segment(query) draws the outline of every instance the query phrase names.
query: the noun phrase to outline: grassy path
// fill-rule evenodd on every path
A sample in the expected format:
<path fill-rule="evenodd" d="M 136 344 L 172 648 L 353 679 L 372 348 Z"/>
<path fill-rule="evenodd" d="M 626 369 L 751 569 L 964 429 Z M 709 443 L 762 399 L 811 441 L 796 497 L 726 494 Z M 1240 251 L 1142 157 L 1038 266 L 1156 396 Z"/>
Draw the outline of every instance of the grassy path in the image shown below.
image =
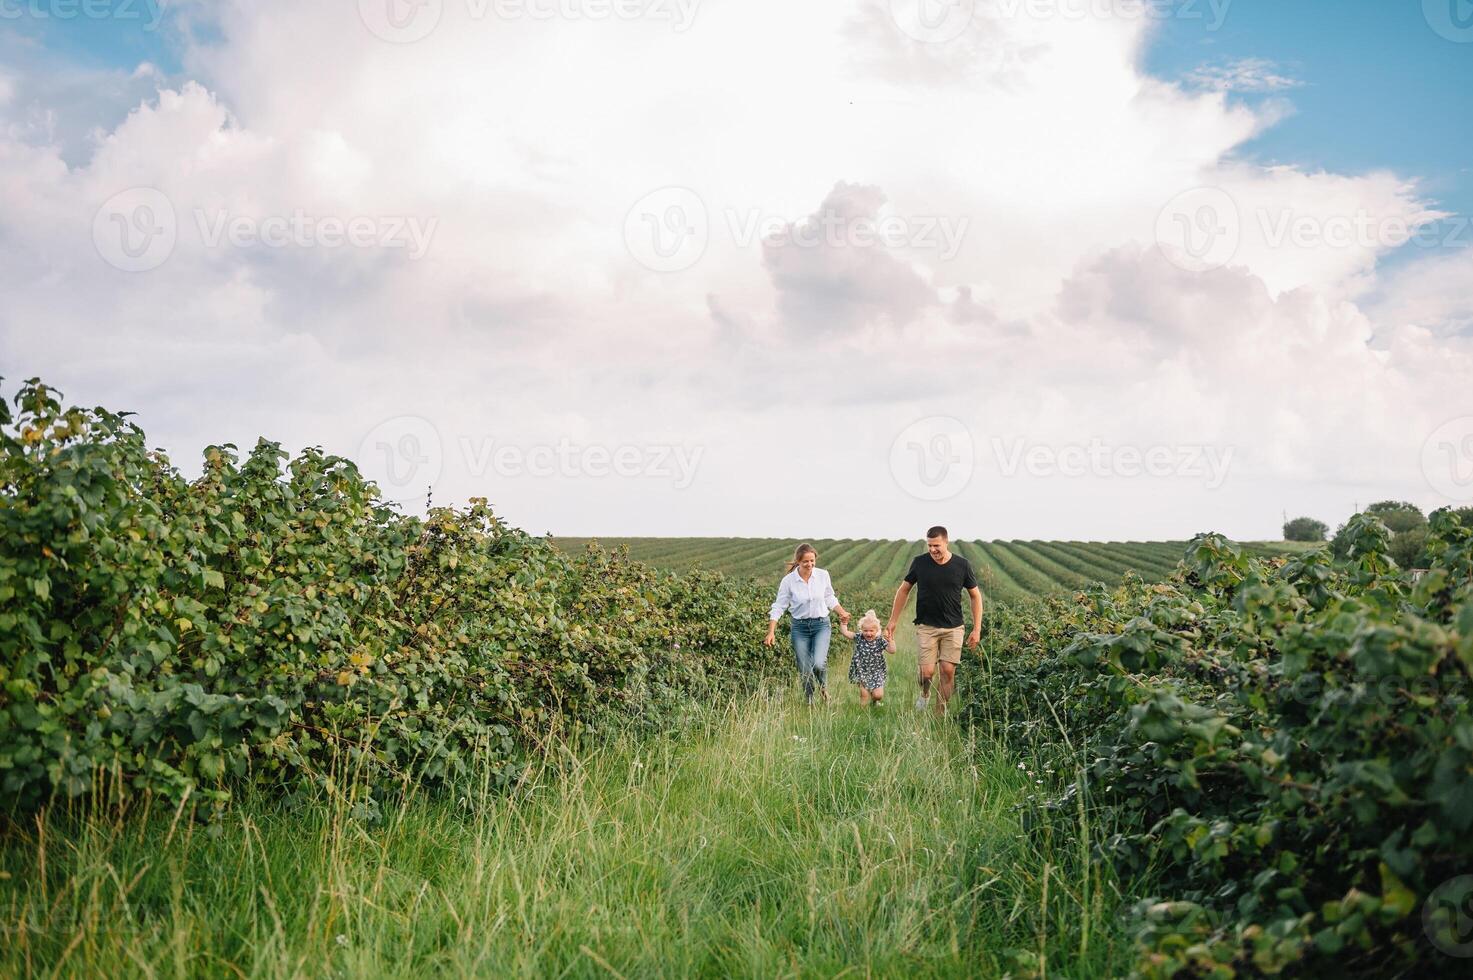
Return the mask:
<path fill-rule="evenodd" d="M 457 800 L 411 800 L 367 831 L 350 816 L 351 800 L 319 800 L 296 809 L 243 801 L 214 834 L 164 815 L 114 826 L 102 823 L 3 852 L 10 879 L 0 880 L 0 918 L 16 932 L 0 955 L 0 974 L 320 976 L 426 975 L 683 977 L 688 976 L 1093 976 L 1119 973 L 1119 940 L 1106 923 L 1109 904 L 1078 843 L 1025 832 L 1018 808 L 1034 785 L 1015 759 L 913 709 L 914 662 L 907 643 L 892 661 L 889 704 L 865 711 L 848 685 L 842 641 L 831 669 L 832 703 L 806 708 L 790 684 L 740 694 L 683 736 L 546 756 L 514 794 Z"/>

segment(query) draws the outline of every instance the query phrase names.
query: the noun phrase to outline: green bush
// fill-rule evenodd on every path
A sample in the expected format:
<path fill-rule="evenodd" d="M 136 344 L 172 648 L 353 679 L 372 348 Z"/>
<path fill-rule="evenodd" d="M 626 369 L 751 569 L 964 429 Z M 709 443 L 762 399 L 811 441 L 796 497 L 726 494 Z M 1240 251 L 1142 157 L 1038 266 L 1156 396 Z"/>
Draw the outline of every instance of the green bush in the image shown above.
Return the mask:
<path fill-rule="evenodd" d="M 1393 535 L 1388 548 L 1388 553 L 1400 568 L 1409 569 L 1425 567 L 1427 559 L 1426 548 L 1430 539 L 1429 529 L 1425 526 L 1413 528 Z"/>
<path fill-rule="evenodd" d="M 1307 517 L 1299 517 L 1286 522 L 1283 527 L 1283 536 L 1285 541 L 1308 542 L 1320 542 L 1325 541 L 1328 533 L 1328 526 L 1323 522 Z"/>
<path fill-rule="evenodd" d="M 1413 504 L 1404 501 L 1387 500 L 1374 503 L 1367 507 L 1365 513 L 1379 517 L 1394 536 L 1414 529 L 1427 527 L 1428 521 L 1420 509 Z"/>
<path fill-rule="evenodd" d="M 334 761 L 380 789 L 409 778 L 434 784 L 471 775 L 509 780 L 524 752 L 554 729 L 600 728 L 611 721 L 659 727 L 721 683 L 762 673 L 787 661 L 759 644 L 767 595 L 704 573 L 675 578 L 597 549 L 572 557 L 499 521 L 482 500 L 463 510 L 434 509 L 423 519 L 386 507 L 350 461 L 309 448 L 290 460 L 277 444 L 262 440 L 243 461 L 230 445 L 209 447 L 199 479 L 184 479 L 124 414 L 65 406 L 34 379 L 15 398 L 16 413 L 0 399 L 0 808 L 27 811 L 54 797 L 141 789 L 223 802 L 241 780 L 289 790 L 305 779 L 326 783 Z"/>
<path fill-rule="evenodd" d="M 1415 505 L 1403 501 L 1388 500 L 1372 503 L 1362 514 L 1377 518 L 1386 528 L 1391 539 L 1386 552 L 1404 568 L 1416 567 L 1422 556 L 1420 551 L 1427 539 L 1428 519 Z M 1349 557 L 1354 523 L 1359 514 L 1339 527 L 1331 541 L 1331 551 L 1335 558 L 1344 559 Z"/>
<path fill-rule="evenodd" d="M 1148 976 L 1274 974 L 1363 976 L 1453 974 L 1465 963 L 1443 953 L 1438 943 L 1457 939 L 1459 909 L 1428 898 L 1473 867 L 1473 532 L 1447 510 L 1434 515 L 1426 547 L 1431 570 L 1416 582 L 1386 557 L 1391 536 L 1379 518 L 1360 514 L 1347 525 L 1345 562 L 1318 550 L 1289 559 L 1248 557 L 1217 534 L 1194 539 L 1173 583 L 1088 591 L 995 621 L 990 683 L 967 687 L 971 715 L 991 720 L 1020 749 L 1040 754 L 1068 777 L 1050 806 L 1066 828 L 1084 811 L 1093 814 L 1093 849 L 1139 894 L 1153 895 L 1135 908 L 1140 972 Z M 998 710 L 1003 705 L 1037 705 L 1036 711 Z"/>

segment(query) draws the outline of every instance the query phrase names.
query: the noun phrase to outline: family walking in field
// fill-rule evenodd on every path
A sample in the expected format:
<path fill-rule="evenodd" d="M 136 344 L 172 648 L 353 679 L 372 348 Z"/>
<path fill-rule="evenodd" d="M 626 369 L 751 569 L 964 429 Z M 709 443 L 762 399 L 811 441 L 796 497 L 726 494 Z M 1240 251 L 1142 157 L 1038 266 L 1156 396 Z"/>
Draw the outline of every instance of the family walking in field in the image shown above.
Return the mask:
<path fill-rule="evenodd" d="M 930 702 L 932 684 L 939 670 L 935 711 L 942 715 L 954 691 L 956 667 L 960 664 L 963 646 L 975 648 L 980 638 L 982 597 L 973 568 L 965 558 L 950 552 L 947 528 L 935 525 L 926 532 L 927 553 L 914 558 L 895 595 L 888 621 L 882 629 L 874 609 L 869 610 L 860 618 L 858 634 L 847 628 L 852 615 L 839 603 L 828 572 L 817 566 L 817 551 L 809 544 L 799 544 L 770 609 L 766 645 L 774 645 L 777 624 L 785 612 L 791 615 L 790 631 L 796 664 L 807 701 L 811 704 L 816 692 L 827 701 L 827 658 L 831 635 L 830 613 L 837 613 L 842 635 L 854 643 L 848 679 L 859 686 L 861 704 L 883 705 L 887 653 L 895 653 L 894 633 L 913 589 L 916 593 L 915 623 L 920 691 L 915 707 L 923 711 Z M 964 643 L 963 592 L 970 597 L 973 626 Z"/>

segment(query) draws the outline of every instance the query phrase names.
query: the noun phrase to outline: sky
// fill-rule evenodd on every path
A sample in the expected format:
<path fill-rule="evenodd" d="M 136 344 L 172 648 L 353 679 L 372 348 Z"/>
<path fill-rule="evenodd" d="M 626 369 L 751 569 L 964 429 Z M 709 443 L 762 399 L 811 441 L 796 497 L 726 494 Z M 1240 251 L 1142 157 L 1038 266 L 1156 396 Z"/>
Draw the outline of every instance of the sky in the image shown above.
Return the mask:
<path fill-rule="evenodd" d="M 1340 523 L 1358 506 L 1389 497 L 1432 507 L 1473 501 L 1473 2 L 1224 0 L 865 0 L 799 5 L 777 0 L 175 0 L 0 0 L 0 391 L 38 375 L 76 402 L 135 412 L 151 441 L 192 474 L 206 445 L 271 440 L 348 456 L 408 510 L 485 496 L 505 519 L 534 533 L 909 538 L 940 522 L 958 538 L 1175 539 L 1211 529 L 1242 539 L 1276 538 L 1286 514 Z"/>

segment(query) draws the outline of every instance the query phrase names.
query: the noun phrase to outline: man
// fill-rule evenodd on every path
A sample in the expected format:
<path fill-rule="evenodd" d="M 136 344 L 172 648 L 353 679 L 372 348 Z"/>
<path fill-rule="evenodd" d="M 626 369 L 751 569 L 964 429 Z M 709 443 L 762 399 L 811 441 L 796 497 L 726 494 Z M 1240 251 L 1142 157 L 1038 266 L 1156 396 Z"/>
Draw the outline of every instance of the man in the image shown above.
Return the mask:
<path fill-rule="evenodd" d="M 982 617 L 982 598 L 973 569 L 966 559 L 950 552 L 946 527 L 934 526 L 927 531 L 927 554 L 915 557 L 896 594 L 886 629 L 887 638 L 892 639 L 900 616 L 906 605 L 912 586 L 917 587 L 915 623 L 919 641 L 918 663 L 921 692 L 916 702 L 917 710 L 924 710 L 928 705 L 932 680 L 939 665 L 941 674 L 936 709 L 937 715 L 943 715 L 954 691 L 956 666 L 961 662 L 964 623 L 961 602 L 961 592 L 966 590 L 971 600 L 973 626 L 965 644 L 970 649 L 979 643 Z"/>

